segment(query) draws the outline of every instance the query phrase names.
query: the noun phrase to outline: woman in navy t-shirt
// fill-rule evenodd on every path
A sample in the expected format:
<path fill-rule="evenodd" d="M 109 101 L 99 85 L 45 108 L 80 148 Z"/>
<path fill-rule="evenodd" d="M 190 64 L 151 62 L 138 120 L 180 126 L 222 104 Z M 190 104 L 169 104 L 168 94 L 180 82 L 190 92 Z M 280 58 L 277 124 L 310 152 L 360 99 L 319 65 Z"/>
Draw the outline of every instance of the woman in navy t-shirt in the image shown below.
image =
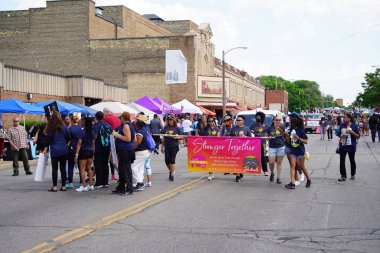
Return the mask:
<path fill-rule="evenodd" d="M 298 163 L 300 168 L 307 179 L 306 187 L 310 188 L 311 184 L 311 180 L 305 165 L 305 148 L 304 144 L 308 144 L 307 143 L 308 138 L 304 130 L 303 125 L 303 120 L 299 117 L 298 117 L 291 121 L 291 128 L 289 133 L 287 139 L 289 143 L 290 151 L 290 162 L 291 166 L 290 171 L 291 182 L 284 187 L 291 189 L 295 189 L 295 173 L 296 164 Z"/>
<path fill-rule="evenodd" d="M 79 163 L 81 178 L 82 185 L 75 190 L 79 192 L 92 191 L 94 190 L 93 179 L 94 174 L 92 169 L 92 165 L 94 153 L 95 137 L 92 126 L 93 124 L 93 118 L 87 116 L 84 120 L 84 129 L 82 130 L 80 139 L 78 141 L 76 149 L 75 160 L 80 162 Z M 87 171 L 89 179 L 89 185 L 85 186 L 86 182 L 85 172 Z"/>
<path fill-rule="evenodd" d="M 347 154 L 348 154 L 351 166 L 351 180 L 355 180 L 356 168 L 355 156 L 357 143 L 356 143 L 360 136 L 358 127 L 356 123 L 354 123 L 354 119 L 350 113 L 346 113 L 344 117 L 344 121 L 340 126 L 338 131 L 338 135 L 340 138 L 339 144 L 340 162 L 340 170 L 341 178 L 337 181 L 345 181 L 347 177 L 346 172 L 345 159 Z"/>

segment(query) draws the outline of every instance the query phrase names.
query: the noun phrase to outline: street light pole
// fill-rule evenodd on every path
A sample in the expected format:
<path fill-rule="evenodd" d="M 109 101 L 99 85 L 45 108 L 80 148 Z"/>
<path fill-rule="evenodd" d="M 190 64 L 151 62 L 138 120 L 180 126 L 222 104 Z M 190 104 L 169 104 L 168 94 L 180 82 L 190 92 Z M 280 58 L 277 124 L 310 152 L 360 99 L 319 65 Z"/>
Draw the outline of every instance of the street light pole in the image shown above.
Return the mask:
<path fill-rule="evenodd" d="M 226 51 L 223 50 L 222 53 L 222 94 L 223 92 L 222 96 L 223 114 L 223 118 L 226 114 L 226 99 L 227 101 L 226 94 L 225 77 L 225 55 L 231 51 L 237 49 L 247 49 L 247 47 L 237 47 L 230 49 Z"/>

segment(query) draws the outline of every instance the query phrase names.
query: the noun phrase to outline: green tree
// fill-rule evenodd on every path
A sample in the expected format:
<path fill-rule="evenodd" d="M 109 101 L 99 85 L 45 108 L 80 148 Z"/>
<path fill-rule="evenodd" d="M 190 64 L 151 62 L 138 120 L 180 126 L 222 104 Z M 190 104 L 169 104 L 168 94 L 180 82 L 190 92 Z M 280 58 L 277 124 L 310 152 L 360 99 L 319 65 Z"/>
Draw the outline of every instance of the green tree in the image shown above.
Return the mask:
<path fill-rule="evenodd" d="M 365 76 L 365 83 L 361 83 L 364 90 L 362 93 L 359 93 L 356 99 L 355 103 L 363 107 L 375 107 L 380 106 L 380 68 L 377 68 L 374 73 L 366 73 Z"/>
<path fill-rule="evenodd" d="M 289 111 L 300 111 L 300 105 L 301 107 L 301 111 L 310 108 L 320 107 L 324 107 L 324 103 L 325 104 L 329 104 L 331 106 L 335 106 L 335 102 L 333 97 L 331 95 L 325 96 L 321 93 L 319 85 L 317 82 L 308 80 L 297 80 L 292 82 L 281 77 L 269 76 L 261 76 L 260 79 L 261 83 L 265 85 L 270 91 L 276 89 L 276 78 L 277 80 L 277 89 L 283 89 L 288 91 L 288 101 Z M 327 103 L 324 101 L 328 101 Z"/>

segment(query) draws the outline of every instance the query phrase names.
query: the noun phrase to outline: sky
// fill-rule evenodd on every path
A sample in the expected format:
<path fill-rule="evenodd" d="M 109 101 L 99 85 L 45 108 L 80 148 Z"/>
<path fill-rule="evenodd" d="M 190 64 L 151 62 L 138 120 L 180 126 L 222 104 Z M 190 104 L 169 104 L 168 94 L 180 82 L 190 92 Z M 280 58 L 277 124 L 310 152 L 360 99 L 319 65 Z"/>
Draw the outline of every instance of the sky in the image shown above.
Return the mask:
<path fill-rule="evenodd" d="M 155 14 L 166 20 L 191 20 L 197 24 L 209 23 L 213 32 L 212 40 L 215 45 L 215 56 L 221 58 L 222 50 L 226 51 L 234 47 L 247 46 L 248 50 L 236 50 L 229 52 L 226 56 L 226 62 L 246 71 L 252 76 L 269 75 L 280 76 L 288 80 L 309 80 L 316 81 L 324 94 L 330 94 L 337 98 L 343 98 L 345 105 L 354 101 L 357 94 L 362 91 L 361 84 L 364 80 L 365 73 L 374 71 L 374 66 L 380 65 L 380 0 L 201 0 L 99 0 L 95 0 L 96 5 L 123 5 L 141 14 Z M 46 6 L 46 0 L 8 0 L 0 2 L 0 10 L 15 10 Z"/>

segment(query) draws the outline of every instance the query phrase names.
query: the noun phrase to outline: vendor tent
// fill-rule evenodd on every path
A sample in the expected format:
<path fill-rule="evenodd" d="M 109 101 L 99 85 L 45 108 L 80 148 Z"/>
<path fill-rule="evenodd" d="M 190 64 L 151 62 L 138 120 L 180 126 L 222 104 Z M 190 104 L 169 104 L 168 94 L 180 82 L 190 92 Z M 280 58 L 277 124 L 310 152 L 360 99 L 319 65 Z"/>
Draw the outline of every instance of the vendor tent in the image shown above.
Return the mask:
<path fill-rule="evenodd" d="M 185 99 L 183 99 L 183 100 L 172 105 L 173 106 L 179 108 L 181 108 L 181 112 L 183 113 L 198 114 L 203 114 L 202 110 L 198 107 L 187 100 Z"/>
<path fill-rule="evenodd" d="M 97 104 L 91 106 L 89 107 L 98 111 L 103 111 L 104 108 L 108 108 L 112 113 L 117 114 L 121 114 L 125 111 L 130 112 L 128 113 L 136 115 L 138 112 L 138 111 L 132 108 L 127 105 L 117 102 L 109 101 L 111 102 L 101 102 Z"/>
<path fill-rule="evenodd" d="M 85 116 L 95 116 L 95 115 L 97 111 L 97 110 L 94 109 L 78 103 L 74 103 L 72 104 L 85 110 L 86 110 L 86 113 L 83 113 L 87 115 Z"/>
<path fill-rule="evenodd" d="M 6 100 L 0 101 L 0 113 L 9 113 L 28 114 L 44 114 L 44 110 L 40 108 L 30 104 L 14 99 L 10 99 Z"/>
<path fill-rule="evenodd" d="M 155 112 L 152 111 L 140 105 L 133 102 L 130 103 L 126 105 L 128 106 L 139 112 L 143 112 L 145 115 L 149 116 L 149 119 L 153 119 L 153 117 L 155 113 Z"/>
<path fill-rule="evenodd" d="M 147 96 L 145 96 L 139 99 L 140 100 L 135 101 L 135 103 L 144 107 L 152 111 L 157 114 L 161 114 L 163 113 L 162 109 L 162 105 L 159 104 L 154 101 Z M 168 114 L 169 113 L 172 111 L 169 109 L 164 108 L 164 112 Z"/>
<path fill-rule="evenodd" d="M 181 112 L 182 111 L 178 108 L 174 107 L 171 105 L 165 102 L 159 98 L 158 97 L 154 97 L 156 98 L 151 99 L 161 106 L 161 110 L 162 110 L 162 106 L 163 106 L 165 110 L 169 110 L 174 112 L 174 114 L 180 114 Z"/>
<path fill-rule="evenodd" d="M 205 108 L 201 106 L 198 106 L 202 111 L 204 114 L 211 116 L 215 116 L 216 114 L 216 113 Z"/>
<path fill-rule="evenodd" d="M 75 113 L 86 113 L 86 109 L 85 111 L 84 109 L 69 103 L 61 102 L 63 101 L 54 100 L 50 100 L 48 101 L 40 102 L 35 104 L 35 105 L 43 110 L 44 106 L 48 105 L 54 102 L 57 102 L 58 108 L 60 113 L 63 114 L 67 115 Z"/>

